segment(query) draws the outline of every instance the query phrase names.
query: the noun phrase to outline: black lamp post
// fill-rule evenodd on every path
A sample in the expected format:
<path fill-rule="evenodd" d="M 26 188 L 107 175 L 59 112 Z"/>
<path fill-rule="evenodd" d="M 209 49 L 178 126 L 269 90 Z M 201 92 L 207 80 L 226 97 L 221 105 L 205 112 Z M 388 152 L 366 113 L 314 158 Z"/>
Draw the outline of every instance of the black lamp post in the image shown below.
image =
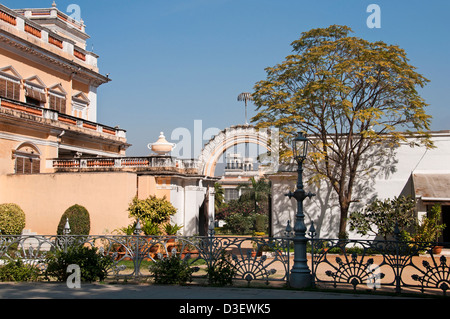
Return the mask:
<path fill-rule="evenodd" d="M 298 175 L 297 184 L 297 189 L 293 192 L 286 194 L 290 198 L 294 197 L 297 201 L 297 209 L 296 218 L 294 226 L 294 231 L 295 235 L 293 240 L 294 244 L 294 264 L 291 271 L 290 281 L 290 285 L 295 288 L 301 288 L 310 287 L 312 284 L 312 278 L 310 270 L 307 264 L 306 248 L 307 242 L 306 233 L 307 229 L 304 221 L 303 204 L 303 200 L 308 197 L 310 198 L 316 195 L 309 192 L 307 194 L 303 188 L 303 182 L 302 178 L 303 170 L 303 162 L 306 158 L 308 146 L 308 139 L 300 132 L 294 140 L 292 145 L 294 158 L 297 162 L 298 166 L 297 171 Z"/>

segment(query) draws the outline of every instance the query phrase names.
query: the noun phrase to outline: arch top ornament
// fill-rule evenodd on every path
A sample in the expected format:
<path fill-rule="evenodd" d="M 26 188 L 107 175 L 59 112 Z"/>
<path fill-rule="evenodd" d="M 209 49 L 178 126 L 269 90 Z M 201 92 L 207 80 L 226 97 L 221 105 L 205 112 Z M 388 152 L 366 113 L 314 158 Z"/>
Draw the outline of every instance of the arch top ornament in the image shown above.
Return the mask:
<path fill-rule="evenodd" d="M 271 129 L 258 129 L 252 125 L 236 125 L 224 129 L 208 141 L 203 148 L 199 156 L 199 173 L 208 176 L 214 176 L 214 173 L 217 162 L 222 154 L 229 148 L 237 144 L 250 143 L 256 144 L 265 147 L 270 153 L 272 170 L 276 170 L 278 166 L 279 142 L 278 131 Z"/>

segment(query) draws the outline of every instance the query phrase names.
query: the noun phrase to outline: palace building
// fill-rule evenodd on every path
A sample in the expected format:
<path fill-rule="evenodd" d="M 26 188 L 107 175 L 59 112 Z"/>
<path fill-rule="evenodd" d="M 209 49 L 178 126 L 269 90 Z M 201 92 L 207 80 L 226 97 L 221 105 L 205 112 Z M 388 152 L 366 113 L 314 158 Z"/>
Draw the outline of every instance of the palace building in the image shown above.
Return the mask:
<path fill-rule="evenodd" d="M 145 198 L 150 195 L 165 196 L 178 209 L 173 221 L 183 226 L 184 234 L 202 233 L 213 213 L 207 204 L 214 194 L 208 190 L 212 179 L 198 174 L 194 160 L 178 160 L 165 154 L 128 158 L 125 153 L 128 147 L 125 130 L 97 123 L 97 91 L 100 86 L 111 80 L 100 73 L 97 63 L 99 56 L 85 48 L 88 37 L 83 21 L 74 20 L 57 8 L 54 2 L 50 8 L 30 9 L 12 9 L 0 4 L 0 203 L 17 203 L 26 213 L 26 231 L 42 234 L 54 234 L 61 215 L 70 206 L 77 204 L 85 206 L 90 213 L 92 234 L 109 233 L 130 223 L 127 208 L 133 197 Z"/>
<path fill-rule="evenodd" d="M 48 9 L 29 9 L 11 10 L 0 4 L 0 94 L 1 98 L 0 119 L 0 142 L 1 148 L 0 171 L 3 175 L 12 173 L 21 174 L 47 172 L 53 171 L 44 159 L 53 158 L 67 158 L 93 156 L 123 156 L 128 146 L 124 130 L 97 123 L 97 88 L 110 81 L 107 76 L 100 74 L 97 65 L 98 56 L 86 50 L 86 41 L 89 37 L 85 32 L 85 27 L 83 23 L 70 18 L 54 6 Z"/>

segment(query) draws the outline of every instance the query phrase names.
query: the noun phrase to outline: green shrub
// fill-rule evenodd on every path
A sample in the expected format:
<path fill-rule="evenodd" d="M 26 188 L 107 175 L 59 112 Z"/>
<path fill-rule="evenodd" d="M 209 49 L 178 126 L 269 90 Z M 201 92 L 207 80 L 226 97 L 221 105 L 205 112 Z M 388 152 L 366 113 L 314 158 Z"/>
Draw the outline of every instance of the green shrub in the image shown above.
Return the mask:
<path fill-rule="evenodd" d="M 80 267 L 81 275 L 81 280 L 86 282 L 101 281 L 105 279 L 110 268 L 113 262 L 112 258 L 109 256 L 105 256 L 99 253 L 97 247 L 89 247 L 77 245 L 68 248 L 67 251 L 58 250 L 48 255 L 45 262 L 49 265 L 44 273 L 46 279 L 56 278 L 57 281 L 66 281 L 71 274 L 67 272 L 68 265 L 75 264 Z"/>
<path fill-rule="evenodd" d="M 263 233 L 267 231 L 268 227 L 268 217 L 267 215 L 257 214 L 255 216 L 255 223 L 254 228 L 255 232 Z"/>
<path fill-rule="evenodd" d="M 161 198 L 152 195 L 147 198 L 142 200 L 137 197 L 134 197 L 128 208 L 129 213 L 129 217 L 133 217 L 136 219 L 133 224 L 125 228 L 121 228 L 122 232 L 126 233 L 134 230 L 136 225 L 137 220 L 139 220 L 144 234 L 150 236 L 158 236 L 163 234 L 165 227 L 170 221 L 170 216 L 174 215 L 177 211 L 175 207 L 165 197 Z"/>
<path fill-rule="evenodd" d="M 254 226 L 254 216 L 250 215 L 246 216 L 242 214 L 236 213 L 226 217 L 225 220 L 226 223 L 225 228 L 231 232 L 233 234 L 245 235 L 246 234 L 251 234 Z"/>
<path fill-rule="evenodd" d="M 21 208 L 18 205 L 11 203 L 0 204 L 0 230 L 2 235 L 21 235 L 22 231 L 25 226 L 25 214 Z"/>
<path fill-rule="evenodd" d="M 4 265 L 0 267 L 0 281 L 36 281 L 40 275 L 40 271 L 37 267 L 29 265 L 24 264 L 20 259 L 16 260 L 13 260 Z"/>
<path fill-rule="evenodd" d="M 192 281 L 192 273 L 199 269 L 196 267 L 190 267 L 188 260 L 183 260 L 180 256 L 176 254 L 169 255 L 170 256 L 155 260 L 155 262 L 150 265 L 149 268 L 150 273 L 153 274 L 155 283 L 158 284 L 178 284 L 182 285 Z"/>
<path fill-rule="evenodd" d="M 208 280 L 211 285 L 220 286 L 233 285 L 233 277 L 235 276 L 236 272 L 235 268 L 229 263 L 230 256 L 225 254 L 225 252 L 222 252 L 221 257 L 215 263 L 211 265 L 207 268 L 207 272 Z"/>
<path fill-rule="evenodd" d="M 159 224 L 167 222 L 171 215 L 173 215 L 176 213 L 176 209 L 165 197 L 161 198 L 157 198 L 156 196 L 149 196 L 147 199 L 141 200 L 136 197 L 134 197 L 128 209 L 130 217 L 134 217 L 141 220 L 147 220 Z"/>
<path fill-rule="evenodd" d="M 90 218 L 89 213 L 85 207 L 76 204 L 70 207 L 65 211 L 61 217 L 60 221 L 57 228 L 57 234 L 62 236 L 67 219 L 68 217 L 71 232 L 69 233 L 72 235 L 88 235 L 90 231 Z"/>

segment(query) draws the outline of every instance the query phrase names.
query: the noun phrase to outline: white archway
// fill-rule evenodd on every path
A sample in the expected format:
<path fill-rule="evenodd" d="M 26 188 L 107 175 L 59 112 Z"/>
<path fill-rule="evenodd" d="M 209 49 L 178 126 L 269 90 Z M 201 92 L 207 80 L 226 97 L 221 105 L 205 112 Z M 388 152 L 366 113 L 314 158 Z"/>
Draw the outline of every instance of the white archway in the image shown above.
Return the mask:
<path fill-rule="evenodd" d="M 199 157 L 199 173 L 206 176 L 214 176 L 215 168 L 218 160 L 226 150 L 238 144 L 251 143 L 265 147 L 271 154 L 271 161 L 273 166 L 278 166 L 278 132 L 270 129 L 258 129 L 251 125 L 236 125 L 225 129 L 211 139 L 203 148 Z"/>

